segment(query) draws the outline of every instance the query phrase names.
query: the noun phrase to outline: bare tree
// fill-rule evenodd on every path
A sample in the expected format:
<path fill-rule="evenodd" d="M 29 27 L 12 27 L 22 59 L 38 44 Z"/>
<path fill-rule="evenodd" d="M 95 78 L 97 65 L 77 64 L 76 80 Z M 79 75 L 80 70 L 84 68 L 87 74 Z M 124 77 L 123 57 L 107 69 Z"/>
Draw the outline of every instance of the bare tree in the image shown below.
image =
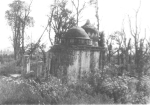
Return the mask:
<path fill-rule="evenodd" d="M 149 52 L 148 43 L 146 41 L 146 28 L 145 31 L 145 36 L 144 38 L 140 38 L 141 30 L 139 25 L 138 24 L 138 16 L 141 4 L 141 0 L 140 3 L 140 4 L 138 8 L 135 12 L 135 23 L 133 28 L 132 23 L 130 17 L 129 18 L 129 24 L 130 32 L 134 40 L 134 58 L 135 70 L 137 74 L 137 78 L 139 81 L 137 85 L 137 91 L 140 91 L 141 79 L 143 75 L 144 74 L 145 74 L 149 67 L 149 65 L 147 68 L 147 63 L 149 63 Z"/>
<path fill-rule="evenodd" d="M 48 17 L 48 22 L 43 32 L 36 43 L 33 46 L 28 53 L 29 55 L 33 54 L 36 49 L 40 47 L 41 40 L 45 32 L 47 31 L 49 35 L 49 39 L 52 46 L 54 43 L 52 42 L 51 35 L 51 29 L 53 29 L 55 33 L 55 40 L 57 36 L 58 37 L 60 38 L 67 30 L 75 25 L 75 20 L 71 15 L 72 12 L 66 8 L 66 6 L 67 2 L 64 0 L 60 1 L 58 0 L 54 0 L 54 4 L 51 7 L 51 12 L 49 16 L 48 14 L 49 19 Z"/>
<path fill-rule="evenodd" d="M 33 18 L 29 16 L 30 12 L 31 12 L 30 8 L 32 4 L 33 0 L 31 0 L 31 1 L 30 5 L 25 8 L 23 19 L 21 20 L 22 22 L 22 53 L 23 55 L 25 51 L 24 46 L 24 35 L 26 26 L 30 24 L 27 23 L 32 23 L 33 25 Z"/>
<path fill-rule="evenodd" d="M 53 7 L 51 12 L 51 16 L 49 18 L 48 23 L 48 27 L 47 31 L 49 35 L 49 40 L 52 46 L 53 44 L 51 37 L 51 29 L 53 16 L 55 8 L 56 7 Z"/>
<path fill-rule="evenodd" d="M 132 36 L 134 39 L 134 47 L 135 49 L 134 48 L 135 52 L 134 56 L 135 54 L 134 58 L 135 62 L 134 60 L 136 68 L 136 69 L 138 73 L 138 77 L 140 78 L 142 74 L 141 75 L 142 71 L 140 67 L 140 59 L 141 55 L 140 57 L 139 52 L 140 44 L 138 43 L 141 43 L 142 46 L 142 42 L 140 42 L 140 37 L 139 39 L 140 31 L 140 29 L 138 25 L 138 14 L 140 9 L 141 3 L 140 1 L 140 4 L 138 8 L 135 12 L 135 26 L 133 29 L 130 17 L 129 18 L 129 22 L 130 32 Z"/>
<path fill-rule="evenodd" d="M 98 0 L 96 0 L 96 7 L 95 5 L 96 11 L 96 16 L 95 14 L 97 21 L 97 28 L 99 31 L 100 24 L 99 20 L 100 22 L 99 15 L 99 11 Z"/>
<path fill-rule="evenodd" d="M 65 0 L 58 1 L 60 0 L 56 1 L 55 2 L 53 6 L 52 4 L 52 11 L 50 15 L 49 14 L 49 19 L 48 23 L 49 27 L 49 37 L 50 35 L 50 30 L 53 29 L 55 33 L 55 42 L 59 42 L 60 38 L 63 37 L 63 36 L 67 31 L 69 29 L 74 26 L 75 26 L 75 20 L 73 16 L 72 15 L 72 11 L 70 11 L 67 7 L 66 9 L 67 1 Z"/>
<path fill-rule="evenodd" d="M 82 11 L 86 8 L 87 4 L 89 4 L 89 0 L 87 3 L 85 0 L 83 4 L 80 8 L 80 1 L 78 0 L 71 0 L 72 3 L 76 11 L 76 15 L 75 13 L 76 17 L 76 25 L 78 26 L 79 21 L 79 17 L 80 17 Z M 76 1 L 78 2 L 75 2 Z"/>
<path fill-rule="evenodd" d="M 17 59 L 18 59 L 20 54 L 22 54 L 20 55 L 24 54 L 24 38 L 25 28 L 28 26 L 32 26 L 33 24 L 33 18 L 29 16 L 30 12 L 30 7 L 32 3 L 32 0 L 29 6 L 24 2 L 19 0 L 14 0 L 10 5 L 9 3 L 10 10 L 7 10 L 5 14 L 6 19 L 8 20 L 8 23 L 11 27 L 13 34 L 13 40 L 14 54 L 14 58 Z"/>

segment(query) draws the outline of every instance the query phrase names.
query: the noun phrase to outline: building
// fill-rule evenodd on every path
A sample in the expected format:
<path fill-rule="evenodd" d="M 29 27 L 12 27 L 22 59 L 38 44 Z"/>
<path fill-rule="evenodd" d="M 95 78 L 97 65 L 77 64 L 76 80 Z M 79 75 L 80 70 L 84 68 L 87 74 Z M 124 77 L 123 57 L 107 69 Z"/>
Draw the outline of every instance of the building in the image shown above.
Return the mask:
<path fill-rule="evenodd" d="M 47 70 L 46 74 L 50 74 L 49 73 L 61 79 L 65 82 L 69 83 L 73 83 L 76 82 L 81 79 L 85 76 L 87 77 L 88 76 L 92 73 L 97 72 L 95 71 L 99 70 L 100 61 L 100 57 L 101 49 L 98 45 L 98 32 L 95 28 L 91 27 L 88 27 L 89 23 L 86 27 L 86 25 L 83 26 L 83 28 L 79 27 L 74 27 L 68 30 L 66 34 L 65 34 L 63 38 L 57 40 L 55 44 L 49 51 L 47 57 L 47 66 L 48 72 Z"/>

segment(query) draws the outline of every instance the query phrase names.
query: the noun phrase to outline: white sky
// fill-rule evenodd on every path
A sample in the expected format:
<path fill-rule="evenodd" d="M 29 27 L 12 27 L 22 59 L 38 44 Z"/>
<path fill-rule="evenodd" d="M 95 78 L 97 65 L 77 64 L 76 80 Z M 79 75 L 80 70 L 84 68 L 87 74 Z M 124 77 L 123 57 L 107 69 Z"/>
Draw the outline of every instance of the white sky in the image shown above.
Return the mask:
<path fill-rule="evenodd" d="M 135 10 L 138 8 L 140 0 L 98 0 L 99 4 L 99 15 L 101 20 L 100 23 L 100 31 L 104 31 L 106 35 L 106 36 L 118 30 L 119 31 L 121 30 L 123 21 L 124 19 L 124 26 L 126 30 L 128 35 L 130 36 L 129 33 L 128 28 L 129 30 L 128 19 L 128 15 L 132 16 L 131 17 L 131 19 L 134 23 Z M 33 0 L 31 16 L 33 16 L 33 17 L 35 21 L 34 27 L 28 29 L 28 30 L 26 33 L 26 35 L 30 36 L 30 38 L 32 34 L 32 40 L 35 41 L 39 38 L 43 31 L 47 23 L 47 14 L 49 13 L 49 9 L 50 5 L 53 1 L 54 0 Z M 5 11 L 9 9 L 8 5 L 10 2 L 11 4 L 13 0 L 2 0 L 0 4 L 0 49 L 12 48 L 12 45 L 9 37 L 12 36 L 11 30 L 7 23 L 6 19 L 5 18 Z M 139 21 L 138 21 L 141 26 L 141 36 L 143 35 L 144 37 L 144 31 L 146 27 L 147 37 L 149 33 L 150 35 L 150 15 L 149 10 L 150 12 L 150 5 L 149 7 L 150 1 L 150 0 L 141 0 L 141 7 L 139 13 Z M 81 20 L 83 21 L 79 23 L 79 26 L 82 26 L 86 21 L 86 19 L 90 19 L 91 23 L 95 23 L 96 26 L 95 13 L 94 8 L 92 7 L 88 7 L 83 11 L 82 15 L 83 17 Z M 46 43 L 48 47 L 50 45 L 49 42 L 48 35 L 46 33 L 42 39 L 42 42 Z M 30 0 L 23 0 L 29 3 Z M 79 0 L 82 2 L 83 2 L 83 0 Z M 70 9 L 72 8 L 71 6 Z"/>

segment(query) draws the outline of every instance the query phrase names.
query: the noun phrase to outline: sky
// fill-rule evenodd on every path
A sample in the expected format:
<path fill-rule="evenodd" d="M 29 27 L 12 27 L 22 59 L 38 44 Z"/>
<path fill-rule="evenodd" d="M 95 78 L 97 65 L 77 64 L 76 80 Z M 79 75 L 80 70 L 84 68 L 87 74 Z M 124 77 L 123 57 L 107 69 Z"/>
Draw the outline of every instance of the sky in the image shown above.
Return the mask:
<path fill-rule="evenodd" d="M 130 16 L 132 24 L 132 26 L 134 26 L 135 18 L 135 9 L 136 11 L 139 6 L 140 2 L 140 0 L 98 0 L 99 4 L 99 8 L 100 26 L 100 31 L 104 31 L 105 35 L 107 36 L 111 34 L 116 31 L 120 31 L 122 29 L 123 25 L 125 29 L 128 36 L 130 37 L 129 29 L 128 16 Z M 31 11 L 32 9 L 30 16 L 32 16 L 33 17 L 35 22 L 34 27 L 30 28 L 28 28 L 25 35 L 26 35 L 26 43 L 32 42 L 36 42 L 42 33 L 44 29 L 46 26 L 48 18 L 47 15 L 49 14 L 50 10 L 50 6 L 53 1 L 54 0 L 33 0 L 32 6 L 31 7 Z M 8 4 L 12 3 L 13 0 L 2 0 L 0 4 L 0 50 L 7 49 L 13 50 L 12 48 L 12 44 L 11 40 L 12 34 L 10 26 L 7 24 L 7 20 L 5 18 L 5 11 L 9 9 Z M 150 33 L 150 8 L 149 3 L 150 5 L 150 0 L 141 0 L 141 4 L 140 9 L 138 16 L 138 24 L 140 27 L 141 33 L 141 37 L 144 36 L 145 28 L 146 30 L 147 37 Z M 89 7 L 89 6 L 84 9 L 84 10 L 81 15 L 82 17 L 80 21 L 79 26 L 83 26 L 86 21 L 88 18 L 91 22 L 91 23 L 96 25 L 95 10 L 93 6 Z M 42 42 L 46 44 L 49 48 L 50 44 L 47 33 L 45 33 L 43 39 L 42 37 Z M 73 10 L 73 6 L 69 5 L 69 9 Z M 30 0 L 24 0 L 25 2 L 30 3 Z M 84 1 L 85 0 L 80 0 L 81 4 L 81 6 Z"/>

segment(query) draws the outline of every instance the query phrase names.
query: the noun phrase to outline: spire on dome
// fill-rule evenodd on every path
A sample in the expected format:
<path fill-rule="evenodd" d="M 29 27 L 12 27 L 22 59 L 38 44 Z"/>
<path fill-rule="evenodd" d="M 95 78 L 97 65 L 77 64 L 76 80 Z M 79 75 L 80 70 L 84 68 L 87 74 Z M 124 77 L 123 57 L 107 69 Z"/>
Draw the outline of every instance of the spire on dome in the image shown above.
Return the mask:
<path fill-rule="evenodd" d="M 96 29 L 93 24 L 92 25 L 89 19 L 87 19 L 86 23 L 81 27 L 84 28 L 89 28 Z"/>
<path fill-rule="evenodd" d="M 89 19 L 87 19 L 86 23 L 83 25 L 86 26 L 91 25 L 91 23 Z"/>

